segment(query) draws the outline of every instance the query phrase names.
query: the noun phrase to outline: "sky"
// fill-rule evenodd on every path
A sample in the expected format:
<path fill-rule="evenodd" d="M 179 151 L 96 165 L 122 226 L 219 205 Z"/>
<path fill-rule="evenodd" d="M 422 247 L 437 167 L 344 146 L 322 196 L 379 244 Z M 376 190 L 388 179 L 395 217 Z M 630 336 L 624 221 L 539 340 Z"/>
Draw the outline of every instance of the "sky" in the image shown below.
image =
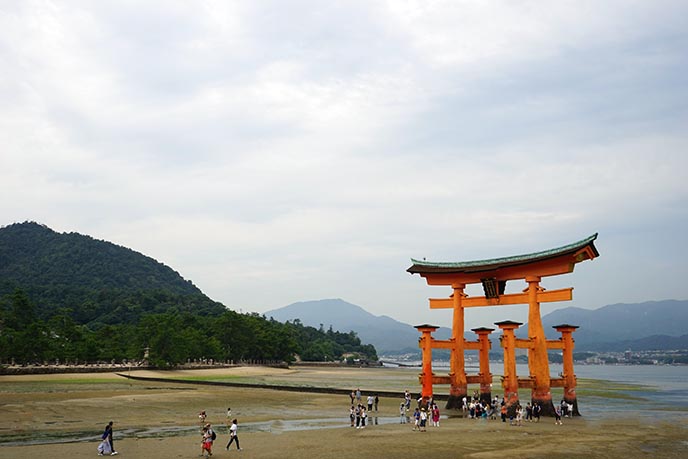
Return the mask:
<path fill-rule="evenodd" d="M 545 289 L 574 287 L 574 301 L 542 304 L 542 315 L 561 307 L 598 308 L 608 304 L 688 298 L 688 3 L 684 1 L 318 1 L 0 1 L 0 226 L 34 220 L 60 232 L 76 232 L 131 248 L 171 266 L 210 297 L 237 311 L 261 313 L 300 301 L 340 297 L 371 312 L 412 324 L 450 325 L 451 311 L 429 310 L 428 297 L 448 297 L 449 287 L 429 287 L 423 278 L 406 272 L 413 258 L 434 261 L 468 261 L 529 253 L 562 246 L 598 233 L 599 258 L 576 265 L 574 273 L 542 280 Z M 466 327 L 489 326 L 500 320 L 527 321 L 527 305 L 466 310 Z M 519 292 L 526 283 L 511 281 L 506 292 Z M 469 286 L 468 295 L 482 295 L 480 287 Z"/>

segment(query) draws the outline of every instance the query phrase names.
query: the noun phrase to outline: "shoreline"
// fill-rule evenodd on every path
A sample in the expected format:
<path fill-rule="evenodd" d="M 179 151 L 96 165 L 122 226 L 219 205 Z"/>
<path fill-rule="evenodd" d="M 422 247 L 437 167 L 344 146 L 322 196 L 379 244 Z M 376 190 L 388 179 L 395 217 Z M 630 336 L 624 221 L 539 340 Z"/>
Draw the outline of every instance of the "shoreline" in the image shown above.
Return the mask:
<path fill-rule="evenodd" d="M 46 455 L 79 459 L 94 457 L 102 428 L 110 419 L 115 421 L 115 446 L 122 456 L 147 459 L 197 457 L 200 452 L 198 412 L 203 409 L 219 435 L 214 456 L 226 457 L 237 453 L 224 451 L 228 405 L 239 422 L 243 458 L 293 458 L 314 457 L 326 459 L 365 453 L 377 458 L 428 457 L 435 459 L 476 458 L 571 458 L 686 457 L 688 453 L 688 410 L 640 412 L 646 406 L 633 397 L 620 399 L 625 411 L 613 410 L 599 415 L 564 419 L 564 426 L 555 426 L 551 418 L 517 427 L 498 421 L 483 421 L 451 416 L 442 408 L 441 427 L 429 427 L 427 432 L 412 432 L 410 424 L 398 424 L 400 399 L 406 386 L 415 393 L 419 388 L 415 369 L 295 368 L 240 367 L 219 370 L 141 371 L 139 375 L 153 378 L 172 377 L 178 381 L 131 380 L 111 373 L 0 376 L 0 447 L 4 458 Z M 252 383 L 360 387 L 365 396 L 383 389 L 394 395 L 381 397 L 378 424 L 362 429 L 350 429 L 348 415 L 349 396 L 339 393 L 294 392 L 251 387 L 190 384 L 183 378 L 212 379 Z M 592 382 L 578 392 L 587 403 L 597 403 L 605 397 L 618 396 L 617 390 L 626 390 L 628 386 Z M 27 440 L 42 437 L 78 437 L 78 442 L 27 444 Z"/>

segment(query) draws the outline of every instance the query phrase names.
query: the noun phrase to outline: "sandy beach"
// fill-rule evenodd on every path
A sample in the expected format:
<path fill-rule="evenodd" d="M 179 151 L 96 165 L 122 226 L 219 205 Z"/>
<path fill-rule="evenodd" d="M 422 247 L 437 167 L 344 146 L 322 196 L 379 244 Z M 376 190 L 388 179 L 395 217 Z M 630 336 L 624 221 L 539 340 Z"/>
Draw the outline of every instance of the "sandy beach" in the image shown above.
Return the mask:
<path fill-rule="evenodd" d="M 519 427 L 496 421 L 485 421 L 443 416 L 440 427 L 429 427 L 427 432 L 413 432 L 410 424 L 400 424 L 398 409 L 404 387 L 416 392 L 420 389 L 413 371 L 399 371 L 394 369 L 306 368 L 279 369 L 260 367 L 242 367 L 230 369 L 164 372 L 138 371 L 137 376 L 347 388 L 360 387 L 365 396 L 378 390 L 399 390 L 399 398 L 381 398 L 380 412 L 372 413 L 367 429 L 351 429 L 348 419 L 349 398 L 345 396 L 172 383 L 132 381 L 112 373 L 68 375 L 0 376 L 0 456 L 4 458 L 45 456 L 79 458 L 96 457 L 100 433 L 109 420 L 115 421 L 115 446 L 123 458 L 191 458 L 200 456 L 199 411 L 204 409 L 218 434 L 213 457 L 280 458 L 340 458 L 352 455 L 365 455 L 376 458 L 420 457 L 447 458 L 629 457 L 688 458 L 688 417 L 685 411 L 667 411 L 665 416 L 639 416 L 630 411 L 624 416 L 566 419 L 560 427 L 547 417 L 539 423 L 526 423 Z M 228 439 L 226 410 L 228 406 L 238 420 L 242 452 L 224 450 Z M 584 407 L 586 390 L 582 387 L 578 395 Z"/>

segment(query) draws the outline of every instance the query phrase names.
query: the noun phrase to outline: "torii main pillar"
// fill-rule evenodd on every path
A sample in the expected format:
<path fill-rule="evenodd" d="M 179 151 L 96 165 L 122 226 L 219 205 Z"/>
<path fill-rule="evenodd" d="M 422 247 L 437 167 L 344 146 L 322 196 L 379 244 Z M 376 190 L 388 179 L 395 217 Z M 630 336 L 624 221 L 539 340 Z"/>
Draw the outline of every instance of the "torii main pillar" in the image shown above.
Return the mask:
<path fill-rule="evenodd" d="M 465 370 L 464 315 L 463 301 L 465 284 L 452 284 L 453 292 L 452 298 L 453 305 L 452 336 L 451 334 L 452 346 L 450 356 L 450 390 L 446 408 L 451 409 L 460 409 L 462 405 L 462 399 L 467 396 L 467 378 Z"/>
<path fill-rule="evenodd" d="M 528 321 L 528 336 L 530 341 L 528 349 L 528 364 L 530 373 L 530 377 L 533 382 L 532 397 L 532 402 L 540 404 L 545 412 L 552 404 L 552 399 L 546 337 L 542 324 L 540 310 L 540 304 L 538 300 L 538 292 L 542 291 L 539 285 L 540 280 L 540 276 L 527 276 L 525 280 L 528 284 L 528 302 L 529 306 Z"/>

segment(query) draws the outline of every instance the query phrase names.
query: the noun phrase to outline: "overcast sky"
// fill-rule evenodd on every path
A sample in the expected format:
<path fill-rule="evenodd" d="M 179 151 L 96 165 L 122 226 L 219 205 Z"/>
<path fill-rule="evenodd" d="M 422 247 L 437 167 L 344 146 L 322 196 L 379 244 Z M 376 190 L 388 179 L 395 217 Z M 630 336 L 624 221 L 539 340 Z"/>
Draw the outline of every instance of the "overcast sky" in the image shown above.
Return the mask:
<path fill-rule="evenodd" d="M 318 1 L 0 1 L 0 226 L 27 220 L 40 222 L 60 232 L 77 232 L 132 248 L 172 267 L 214 299 L 236 310 L 262 312 L 305 300 L 339 298 L 408 323 L 450 324 L 450 312 L 429 310 L 427 297 L 448 297 L 451 289 L 427 286 L 423 278 L 406 273 L 411 257 L 437 261 L 464 261 L 522 254 L 566 245 L 598 232 L 599 259 L 578 264 L 573 274 L 542 280 L 545 288 L 575 287 L 573 302 L 542 304 L 543 315 L 559 307 L 597 308 L 611 303 L 688 298 L 688 3 L 684 1 Z M 526 306 L 467 310 L 466 327 L 487 326 L 498 320 L 526 320 Z M 511 282 L 507 291 L 521 291 L 526 283 Z"/>

